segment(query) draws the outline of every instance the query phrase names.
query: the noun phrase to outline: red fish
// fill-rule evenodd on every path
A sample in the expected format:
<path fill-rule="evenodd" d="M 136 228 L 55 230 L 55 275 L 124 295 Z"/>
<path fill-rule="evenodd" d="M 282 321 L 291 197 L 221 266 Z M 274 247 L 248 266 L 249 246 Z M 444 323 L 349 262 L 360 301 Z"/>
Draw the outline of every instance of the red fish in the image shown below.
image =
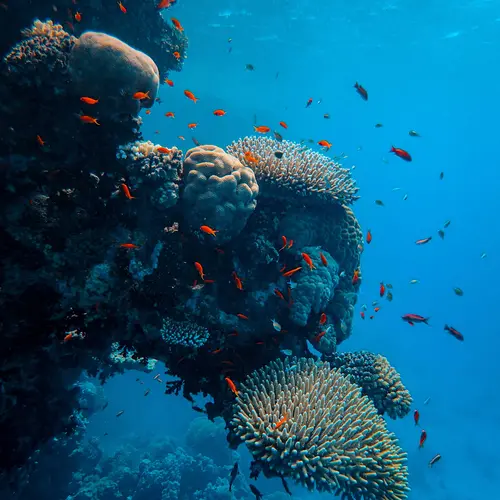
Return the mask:
<path fill-rule="evenodd" d="M 120 9 L 122 13 L 126 14 L 127 13 L 127 9 L 124 6 L 121 1 L 119 1 L 117 2 Z"/>
<path fill-rule="evenodd" d="M 182 31 L 180 32 L 184 31 L 184 29 L 179 21 L 175 18 L 171 18 L 171 20 L 177 30 Z"/>
<path fill-rule="evenodd" d="M 369 244 L 371 243 L 372 239 L 372 237 L 371 230 L 368 230 L 366 237 L 366 243 Z"/>
<path fill-rule="evenodd" d="M 138 91 L 133 94 L 132 98 L 136 100 L 143 100 L 150 99 L 149 90 L 148 92 L 144 92 Z"/>
<path fill-rule="evenodd" d="M 315 269 L 315 267 L 310 256 L 306 253 L 301 253 L 302 257 L 304 260 L 308 265 L 310 269 L 311 270 Z"/>
<path fill-rule="evenodd" d="M 81 101 L 85 103 L 90 105 L 94 105 L 98 103 L 99 101 L 98 99 L 94 99 L 90 97 L 81 97 L 80 100 Z"/>
<path fill-rule="evenodd" d="M 216 116 L 223 116 L 227 113 L 223 110 L 221 109 L 218 109 L 214 110 L 213 114 Z"/>
<path fill-rule="evenodd" d="M 376 313 L 380 311 L 380 307 L 375 307 L 374 309 L 374 313 L 375 311 Z"/>
<path fill-rule="evenodd" d="M 86 115 L 82 115 L 81 114 L 80 119 L 83 123 L 90 124 L 100 125 L 96 118 Z"/>
<path fill-rule="evenodd" d="M 328 266 L 328 262 L 326 258 L 323 253 L 320 253 L 320 257 L 322 264 L 326 267 Z"/>
<path fill-rule="evenodd" d="M 380 292 L 380 297 L 383 297 L 385 293 L 386 290 L 384 285 L 381 281 L 380 285 L 379 294 Z"/>
<path fill-rule="evenodd" d="M 206 279 L 203 277 L 205 276 L 204 273 L 202 265 L 198 262 L 195 262 L 194 265 L 200 276 L 202 280 Z"/>
<path fill-rule="evenodd" d="M 63 342 L 65 343 L 72 339 L 73 335 L 70 333 L 69 333 L 64 337 Z"/>
<path fill-rule="evenodd" d="M 175 114 L 172 112 L 168 112 L 164 114 L 166 115 L 164 116 L 171 118 L 175 118 Z"/>
<path fill-rule="evenodd" d="M 448 332 L 456 338 L 456 339 L 460 341 L 464 341 L 464 337 L 459 331 L 454 328 L 447 325 L 445 325 L 444 330 Z"/>
<path fill-rule="evenodd" d="M 307 102 L 305 107 L 307 108 L 312 104 L 313 100 L 312 98 L 309 98 Z"/>
<path fill-rule="evenodd" d="M 243 290 L 242 280 L 240 279 L 235 271 L 233 271 L 232 274 L 232 276 L 238 290 Z"/>
<path fill-rule="evenodd" d="M 132 243 L 123 243 L 119 245 L 121 248 L 130 249 L 136 249 L 140 248 L 140 247 Z"/>
<path fill-rule="evenodd" d="M 185 96 L 189 99 L 196 103 L 199 99 L 190 91 L 189 90 L 185 90 L 184 93 Z"/>
<path fill-rule="evenodd" d="M 196 123 L 189 123 L 188 126 L 189 129 L 193 129 L 197 127 L 198 124 Z"/>
<path fill-rule="evenodd" d="M 80 12 L 76 12 L 75 16 L 74 17 L 77 22 L 81 22 L 82 18 L 82 16 Z"/>
<path fill-rule="evenodd" d="M 410 154 L 406 151 L 400 148 L 395 148 L 397 147 L 392 146 L 390 152 L 394 153 L 397 156 L 406 161 L 411 162 L 412 160 L 412 158 Z"/>
<path fill-rule="evenodd" d="M 266 126 L 254 126 L 254 130 L 259 133 L 263 133 L 264 134 L 269 132 L 270 130 L 270 128 Z"/>
<path fill-rule="evenodd" d="M 285 299 L 282 293 L 279 289 L 275 288 L 277 289 L 274 289 L 274 294 L 279 298 L 283 300 L 285 300 Z"/>
<path fill-rule="evenodd" d="M 174 85 L 174 82 L 170 79 L 166 78 L 164 81 L 164 83 L 165 83 L 171 87 L 175 86 Z"/>
<path fill-rule="evenodd" d="M 420 245 L 426 244 L 432 240 L 432 237 L 428 237 L 426 238 L 417 240 L 415 243 L 415 244 Z"/>
<path fill-rule="evenodd" d="M 323 312 L 320 317 L 319 324 L 322 325 L 326 323 L 327 319 L 327 315 Z"/>
<path fill-rule="evenodd" d="M 278 430 L 286 421 L 287 423 L 288 418 L 288 414 L 286 412 L 283 417 L 276 423 L 275 430 Z"/>
<path fill-rule="evenodd" d="M 283 245 L 279 250 L 280 251 L 281 251 L 287 247 L 287 240 L 286 236 L 281 236 Z"/>
<path fill-rule="evenodd" d="M 36 139 L 38 144 L 39 144 L 40 147 L 43 147 L 45 144 L 45 142 L 40 135 L 37 135 Z"/>
<path fill-rule="evenodd" d="M 291 276 L 302 269 L 302 267 L 300 266 L 293 269 L 282 274 L 283 277 L 289 277 Z"/>
<path fill-rule="evenodd" d="M 427 434 L 425 430 L 422 430 L 421 433 L 419 443 L 419 448 L 421 448 L 423 447 L 425 442 L 427 438 Z"/>
<path fill-rule="evenodd" d="M 359 273 L 360 273 L 359 269 L 356 269 L 353 274 L 352 283 L 354 285 L 356 285 L 359 281 Z"/>
<path fill-rule="evenodd" d="M 326 331 L 323 331 L 321 332 L 317 335 L 314 337 L 314 341 L 318 344 L 321 339 L 326 333 Z"/>
<path fill-rule="evenodd" d="M 158 10 L 170 7 L 174 2 L 175 1 L 169 0 L 161 0 L 157 7 Z"/>
<path fill-rule="evenodd" d="M 229 377 L 225 377 L 225 380 L 230 389 L 236 397 L 237 395 L 238 397 L 238 391 L 234 383 Z"/>
<path fill-rule="evenodd" d="M 363 320 L 365 319 L 365 314 L 363 310 L 362 312 L 361 310 L 360 315 Z"/>
<path fill-rule="evenodd" d="M 247 320 L 249 319 L 246 315 L 239 313 L 237 315 L 238 318 L 243 320 Z"/>
<path fill-rule="evenodd" d="M 325 149 L 327 151 L 331 148 L 332 144 L 325 140 L 320 140 L 318 143 L 318 145 Z"/>
<path fill-rule="evenodd" d="M 181 58 L 181 56 L 179 52 L 178 51 L 175 51 L 175 53 L 174 51 L 172 55 L 177 59 L 178 62 Z"/>
<path fill-rule="evenodd" d="M 161 147 L 157 147 L 157 151 L 164 154 L 170 154 L 171 152 L 171 150 L 167 148 L 163 147 L 159 146 Z"/>
<path fill-rule="evenodd" d="M 211 227 L 205 225 L 201 225 L 203 226 L 200 226 L 200 230 L 207 234 L 211 235 L 215 237 L 216 237 L 216 234 L 218 231 L 211 228 Z"/>
<path fill-rule="evenodd" d="M 359 95 L 366 101 L 368 100 L 368 93 L 366 89 L 361 85 L 356 82 L 354 86 L 354 87 Z"/>
<path fill-rule="evenodd" d="M 283 127 L 284 129 L 288 129 L 288 125 L 283 121 L 279 122 L 279 125 Z"/>
<path fill-rule="evenodd" d="M 130 200 L 135 199 L 135 197 L 131 196 L 130 190 L 126 184 L 122 183 L 120 186 L 122 190 L 123 191 L 126 198 Z"/>
<path fill-rule="evenodd" d="M 428 320 L 431 318 L 426 318 L 422 316 L 414 314 L 407 314 L 403 316 L 402 317 L 403 321 L 407 322 L 408 323 L 412 326 L 416 323 L 424 323 L 428 325 Z"/>
<path fill-rule="evenodd" d="M 417 424 L 418 426 L 419 422 L 420 415 L 418 410 L 415 410 L 414 413 L 414 420 L 416 426 Z"/>

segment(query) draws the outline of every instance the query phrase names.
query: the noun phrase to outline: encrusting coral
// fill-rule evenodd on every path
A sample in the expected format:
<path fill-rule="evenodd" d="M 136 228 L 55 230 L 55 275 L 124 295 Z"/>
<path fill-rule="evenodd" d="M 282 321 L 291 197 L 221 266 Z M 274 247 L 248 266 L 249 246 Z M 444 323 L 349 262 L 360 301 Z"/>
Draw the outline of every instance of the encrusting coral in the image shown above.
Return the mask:
<path fill-rule="evenodd" d="M 394 435 L 388 431 L 384 421 L 368 398 L 362 395 L 360 389 L 327 363 L 303 358 L 298 360 L 288 358 L 284 361 L 277 360 L 249 375 L 240 387 L 234 405 L 233 417 L 230 423 L 232 431 L 249 449 L 253 456 L 262 466 L 265 474 L 290 477 L 308 488 L 340 494 L 346 499 L 387 500 L 401 500 L 406 498 L 409 491 L 406 455 L 398 445 Z"/>
<path fill-rule="evenodd" d="M 215 146 L 205 145 L 193 148 L 187 152 L 184 161 L 184 178 L 186 186 L 183 195 L 186 216 L 193 229 L 198 229 L 202 225 L 207 225 L 218 231 L 217 238 L 218 242 L 228 241 L 240 233 L 256 206 L 259 187 L 251 169 L 242 165 L 237 159 Z"/>

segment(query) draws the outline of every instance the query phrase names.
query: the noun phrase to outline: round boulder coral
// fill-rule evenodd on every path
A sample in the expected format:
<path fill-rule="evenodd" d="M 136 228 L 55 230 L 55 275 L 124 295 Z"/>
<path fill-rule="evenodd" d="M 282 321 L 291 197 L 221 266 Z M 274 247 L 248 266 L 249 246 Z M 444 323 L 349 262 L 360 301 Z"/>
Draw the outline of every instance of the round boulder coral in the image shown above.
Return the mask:
<path fill-rule="evenodd" d="M 230 240 L 241 232 L 257 204 L 256 198 L 259 192 L 259 188 L 252 170 L 244 166 L 235 158 L 216 146 L 204 145 L 192 149 L 187 152 L 184 162 L 184 173 L 185 189 L 182 197 L 185 209 L 185 215 L 193 230 L 199 229 L 201 225 L 206 225 L 217 231 L 216 240 L 219 243 Z"/>
<path fill-rule="evenodd" d="M 75 93 L 81 96 L 88 96 L 99 99 L 99 113 L 114 113 L 137 114 L 141 107 L 151 107 L 154 102 L 159 86 L 159 71 L 153 60 L 145 54 L 131 47 L 115 37 L 103 33 L 93 32 L 85 32 L 76 42 L 71 53 L 69 67 Z M 141 100 L 132 98 L 138 92 L 148 93 L 149 98 Z"/>
<path fill-rule="evenodd" d="M 381 500 L 401 500 L 406 498 L 409 491 L 406 455 L 398 445 L 395 436 L 387 430 L 385 422 L 368 398 L 362 395 L 360 389 L 327 363 L 303 358 L 298 360 L 288 358 L 284 361 L 275 361 L 251 374 L 239 389 L 231 422 L 232 432 L 247 445 L 254 458 L 263 468 L 266 475 L 290 477 L 310 489 L 331 492 L 348 499 Z"/>

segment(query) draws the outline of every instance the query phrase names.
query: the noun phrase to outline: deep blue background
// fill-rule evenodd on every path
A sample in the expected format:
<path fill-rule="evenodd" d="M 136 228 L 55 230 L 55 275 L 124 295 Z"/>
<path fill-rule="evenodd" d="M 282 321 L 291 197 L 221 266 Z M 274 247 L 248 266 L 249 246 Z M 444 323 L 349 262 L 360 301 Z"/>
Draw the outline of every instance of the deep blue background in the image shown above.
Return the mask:
<path fill-rule="evenodd" d="M 368 349 L 388 357 L 411 392 L 429 438 L 423 450 L 417 450 L 420 430 L 414 427 L 412 417 L 389 423 L 409 455 L 411 499 L 468 500 L 499 497 L 500 368 L 497 287 L 500 273 L 498 255 L 499 130 L 498 71 L 500 60 L 500 4 L 486 1 L 314 1 L 182 1 L 167 12 L 182 22 L 191 43 L 182 73 L 173 73 L 174 87 L 161 86 L 162 106 L 155 105 L 143 128 L 146 138 L 165 146 L 192 147 L 191 137 L 223 147 L 233 140 L 253 133 L 254 114 L 258 123 L 281 131 L 285 138 L 297 141 L 309 138 L 334 142 L 330 154 L 346 153 L 345 167 L 357 166 L 353 173 L 361 189 L 361 199 L 353 206 L 365 233 L 370 227 L 374 238 L 362 257 L 363 278 L 353 336 L 341 346 L 342 350 Z M 146 399 L 134 372 L 112 380 L 107 387 L 111 406 L 92 421 L 88 434 L 107 432 L 111 449 L 129 432 L 152 432 L 182 435 L 194 414 L 183 399 L 163 396 L 162 387 L 149 376 L 139 375 L 153 391 Z M 381 310 L 372 321 L 359 318 L 360 305 L 367 304 L 369 317 L 381 281 L 393 284 L 394 302 L 381 301 Z M 408 312 L 431 317 L 430 326 L 404 324 L 399 317 Z M 409 150 L 414 160 L 409 164 L 388 153 L 391 144 Z M 465 334 L 462 344 L 442 330 L 446 322 Z M 369 102 L 364 102 L 352 87 L 357 80 L 369 91 Z M 183 96 L 184 88 L 193 91 L 200 100 L 196 105 Z M 443 241 L 436 234 L 446 220 L 452 220 Z M 428 461 L 438 452 L 444 457 L 433 469 L 428 468 Z M 259 481 L 258 486 L 267 493 L 279 484 Z M 224 108 L 228 115 L 218 118 L 211 114 L 215 108 Z M 429 245 L 417 246 L 414 241 L 432 235 Z M 191 121 L 200 124 L 192 133 L 186 126 Z M 163 117 L 168 110 L 177 113 L 174 120 Z M 409 137 L 408 130 L 416 129 L 422 137 Z M 463 297 L 455 296 L 453 287 L 463 288 Z M 288 123 L 288 132 L 279 128 L 281 119 Z M 244 70 L 247 63 L 255 65 L 255 72 Z M 314 104 L 305 110 L 307 98 L 314 98 Z M 115 413 L 124 407 L 125 414 L 116 420 Z M 375 199 L 383 200 L 385 207 L 375 206 Z"/>

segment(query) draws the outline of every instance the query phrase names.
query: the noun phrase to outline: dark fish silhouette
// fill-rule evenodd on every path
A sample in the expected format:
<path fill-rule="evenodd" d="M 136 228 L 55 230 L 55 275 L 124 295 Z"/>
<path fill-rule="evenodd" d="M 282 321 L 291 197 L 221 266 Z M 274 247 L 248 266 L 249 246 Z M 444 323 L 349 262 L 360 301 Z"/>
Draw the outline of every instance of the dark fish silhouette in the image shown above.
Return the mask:
<path fill-rule="evenodd" d="M 233 467 L 231 471 L 230 478 L 229 487 L 229 491 L 231 491 L 232 490 L 232 486 L 239 472 L 238 467 L 238 462 L 236 462 Z"/>
<path fill-rule="evenodd" d="M 252 484 L 250 485 L 250 489 L 255 496 L 256 500 L 261 500 L 263 497 L 262 493 Z"/>
<path fill-rule="evenodd" d="M 284 477 L 282 476 L 281 475 L 281 480 L 286 493 L 291 496 L 292 496 L 292 494 Z"/>

